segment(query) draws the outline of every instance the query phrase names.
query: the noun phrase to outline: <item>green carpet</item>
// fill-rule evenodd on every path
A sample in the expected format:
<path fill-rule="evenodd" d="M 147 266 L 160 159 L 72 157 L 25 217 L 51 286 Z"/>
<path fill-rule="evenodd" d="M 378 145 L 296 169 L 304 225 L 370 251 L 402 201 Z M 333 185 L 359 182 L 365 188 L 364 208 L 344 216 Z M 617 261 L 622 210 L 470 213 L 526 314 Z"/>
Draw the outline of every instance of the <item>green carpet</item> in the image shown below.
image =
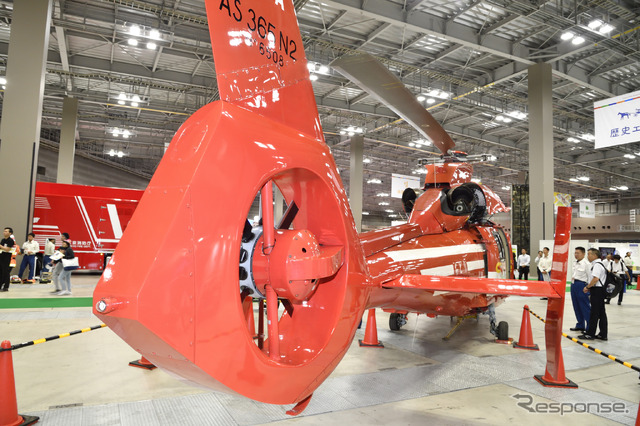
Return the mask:
<path fill-rule="evenodd" d="M 52 297 L 50 298 L 14 298 L 0 299 L 0 309 L 40 308 L 56 308 L 79 307 L 92 307 L 92 297 Z"/>

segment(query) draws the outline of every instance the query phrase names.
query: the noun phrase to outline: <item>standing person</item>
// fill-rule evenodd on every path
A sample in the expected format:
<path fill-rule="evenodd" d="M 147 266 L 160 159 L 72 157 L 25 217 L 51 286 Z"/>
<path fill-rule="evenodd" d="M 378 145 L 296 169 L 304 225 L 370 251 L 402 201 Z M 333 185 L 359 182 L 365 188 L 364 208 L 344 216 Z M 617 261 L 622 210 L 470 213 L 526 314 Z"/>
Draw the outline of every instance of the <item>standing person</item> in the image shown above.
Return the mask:
<path fill-rule="evenodd" d="M 62 290 L 56 294 L 59 296 L 68 295 L 72 295 L 71 290 L 70 276 L 72 271 L 67 269 L 63 267 L 63 268 L 59 278 Z M 60 249 L 64 254 L 63 258 L 60 260 L 60 264 L 64 265 L 62 259 L 67 259 L 69 260 L 75 258 L 75 255 L 72 248 L 70 246 L 68 241 L 63 241 Z"/>
<path fill-rule="evenodd" d="M 607 254 L 605 260 L 604 258 L 603 263 L 606 269 L 610 271 L 611 265 L 613 262 L 613 255 L 611 254 Z"/>
<path fill-rule="evenodd" d="M 519 275 L 518 279 L 523 279 L 524 275 L 524 280 L 528 280 L 528 277 L 530 269 L 530 257 L 527 253 L 526 249 L 521 249 L 521 253 L 518 257 L 517 262 Z"/>
<path fill-rule="evenodd" d="M 552 259 L 549 255 L 549 248 L 544 246 L 543 250 L 543 254 L 542 258 L 538 262 L 538 267 L 542 273 L 543 281 L 550 281 L 550 275 L 552 264 Z"/>
<path fill-rule="evenodd" d="M 585 247 L 576 247 L 574 254 L 575 260 L 573 264 L 573 270 L 571 288 L 571 296 L 574 312 L 577 320 L 576 327 L 569 329 L 572 331 L 579 331 L 586 332 L 588 327 L 588 323 L 590 316 L 591 308 L 588 293 L 583 292 L 589 280 L 589 270 L 591 265 L 585 257 Z"/>
<path fill-rule="evenodd" d="M 62 263 L 58 260 L 53 262 L 53 267 L 52 280 L 54 284 L 54 290 L 50 292 L 55 295 L 63 290 L 59 282 L 59 277 L 63 271 L 63 267 Z M 62 242 L 63 244 L 69 240 L 69 233 L 62 233 L 61 236 Z"/>
<path fill-rule="evenodd" d="M 23 281 L 21 282 L 35 283 L 34 277 L 36 266 L 36 254 L 40 252 L 39 243 L 35 239 L 35 234 L 30 232 L 27 236 L 27 241 L 25 241 L 22 247 L 22 250 L 24 254 L 19 271 L 18 277 Z M 27 280 L 22 279 L 24 273 L 27 266 L 29 267 L 29 275 Z"/>
<path fill-rule="evenodd" d="M 605 296 L 606 292 L 604 287 L 606 280 L 606 270 L 605 266 L 600 258 L 600 251 L 594 248 L 590 248 L 587 253 L 587 258 L 592 264 L 589 270 L 589 281 L 583 290 L 584 293 L 590 292 L 591 310 L 587 332 L 581 337 L 590 341 L 596 338 L 603 340 L 608 340 L 608 324 L 605 307 Z M 595 334 L 599 324 L 600 334 Z"/>
<path fill-rule="evenodd" d="M 623 261 L 626 266 L 628 270 L 630 279 L 629 278 L 628 287 L 632 286 L 633 276 L 633 268 L 634 264 L 632 259 L 631 258 L 631 252 L 627 252 L 625 257 Z"/>
<path fill-rule="evenodd" d="M 626 267 L 624 263 L 621 259 L 621 256 L 617 254 L 613 256 L 613 261 L 610 266 L 610 271 L 620 277 L 623 281 L 623 286 L 618 296 L 618 305 L 621 305 L 623 298 L 623 294 L 626 293 L 626 285 L 629 281 L 629 275 Z"/>
<path fill-rule="evenodd" d="M 536 258 L 535 259 L 536 266 L 538 278 L 538 281 L 543 281 L 543 278 L 539 265 L 540 258 L 541 260 L 543 256 L 543 251 L 538 251 L 538 254 Z"/>
<path fill-rule="evenodd" d="M 6 227 L 3 231 L 3 238 L 0 242 L 0 291 L 4 292 L 8 291 L 10 284 L 11 259 L 12 255 L 11 251 L 15 243 L 11 236 L 13 232 L 12 228 Z"/>
<path fill-rule="evenodd" d="M 55 239 L 51 238 L 49 238 L 45 243 L 44 253 L 43 260 L 43 265 L 42 267 L 44 271 L 49 271 L 50 269 L 50 259 L 53 254 L 54 254 L 55 250 Z"/>

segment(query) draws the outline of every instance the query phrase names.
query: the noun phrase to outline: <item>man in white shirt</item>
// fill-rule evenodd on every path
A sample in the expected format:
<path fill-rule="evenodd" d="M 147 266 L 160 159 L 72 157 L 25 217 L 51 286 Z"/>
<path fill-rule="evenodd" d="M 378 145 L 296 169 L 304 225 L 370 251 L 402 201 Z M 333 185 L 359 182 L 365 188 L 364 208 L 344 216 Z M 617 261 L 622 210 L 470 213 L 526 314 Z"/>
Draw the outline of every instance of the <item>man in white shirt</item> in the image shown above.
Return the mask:
<path fill-rule="evenodd" d="M 50 238 L 46 240 L 45 245 L 43 260 L 43 270 L 48 272 L 51 268 L 51 263 L 50 258 L 55 252 L 55 239 L 51 238 Z"/>
<path fill-rule="evenodd" d="M 608 324 L 605 307 L 605 300 L 606 292 L 604 287 L 606 280 L 606 270 L 602 260 L 600 260 L 600 251 L 594 248 L 590 248 L 587 253 L 588 260 L 592 263 L 589 273 L 589 280 L 583 291 L 585 293 L 590 292 L 591 310 L 587 332 L 581 337 L 590 341 L 596 338 L 603 340 L 608 340 Z M 595 334 L 599 324 L 600 334 Z"/>
<path fill-rule="evenodd" d="M 543 249 L 543 255 L 538 262 L 538 267 L 540 270 L 544 281 L 550 281 L 550 275 L 552 264 L 552 259 L 549 255 L 549 248 L 545 247 Z"/>
<path fill-rule="evenodd" d="M 630 279 L 629 278 L 628 286 L 632 286 L 633 274 L 633 269 L 634 263 L 632 259 L 631 258 L 631 252 L 627 252 L 625 257 L 623 261 L 628 270 Z"/>
<path fill-rule="evenodd" d="M 607 254 L 606 258 L 602 261 L 603 263 L 603 264 L 607 270 L 610 270 L 611 264 L 613 261 L 613 255 L 611 254 Z"/>
<path fill-rule="evenodd" d="M 622 289 L 619 293 L 618 298 L 618 305 L 621 305 L 623 299 L 623 295 L 626 291 L 626 283 L 628 283 L 630 278 L 627 269 L 621 259 L 620 255 L 617 254 L 613 256 L 613 261 L 610 265 L 609 270 L 613 273 L 622 278 L 624 283 Z"/>
<path fill-rule="evenodd" d="M 21 280 L 27 266 L 29 266 L 29 274 L 27 280 L 22 280 L 22 282 L 33 283 L 35 282 L 34 278 L 35 270 L 36 255 L 40 250 L 39 243 L 34 240 L 35 236 L 32 232 L 27 235 L 27 241 L 23 243 L 22 250 L 24 254 L 19 271 L 18 275 Z"/>
<path fill-rule="evenodd" d="M 572 331 L 579 331 L 586 332 L 590 315 L 591 308 L 588 295 L 583 291 L 589 280 L 589 272 L 591 265 L 585 257 L 585 247 L 576 247 L 574 254 L 575 260 L 573 264 L 573 271 L 571 289 L 571 296 L 574 312 L 577 320 L 576 327 L 569 329 Z"/>
<path fill-rule="evenodd" d="M 538 254 L 536 258 L 534 259 L 535 261 L 537 272 L 537 276 L 538 276 L 537 280 L 539 281 L 543 281 L 542 273 L 541 272 L 539 268 L 539 262 L 542 257 L 543 257 L 543 253 L 542 251 L 538 251 Z"/>
<path fill-rule="evenodd" d="M 517 260 L 519 275 L 518 279 L 523 279 L 524 275 L 524 280 L 528 280 L 528 276 L 530 269 L 530 257 L 527 253 L 525 248 L 521 250 L 521 255 L 519 255 Z"/>

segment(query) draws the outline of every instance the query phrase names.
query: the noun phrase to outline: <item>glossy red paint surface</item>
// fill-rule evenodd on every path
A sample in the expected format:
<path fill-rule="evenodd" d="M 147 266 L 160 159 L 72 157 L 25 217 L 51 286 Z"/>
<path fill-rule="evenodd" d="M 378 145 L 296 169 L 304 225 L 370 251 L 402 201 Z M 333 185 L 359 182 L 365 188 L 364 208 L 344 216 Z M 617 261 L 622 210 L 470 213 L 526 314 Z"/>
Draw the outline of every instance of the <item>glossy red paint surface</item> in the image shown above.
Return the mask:
<path fill-rule="evenodd" d="M 369 256 L 392 246 L 422 235 L 419 225 L 411 223 L 400 225 L 388 228 L 383 228 L 363 233 L 359 235 L 365 256 Z"/>
<path fill-rule="evenodd" d="M 364 258 L 344 191 L 327 146 L 287 127 L 233 105 L 218 102 L 202 108 L 182 126 L 158 168 L 94 294 L 94 300 L 115 299 L 122 304 L 106 316 L 95 311 L 113 330 L 154 364 L 194 382 L 216 389 L 239 393 L 256 400 L 281 404 L 295 403 L 304 399 L 330 374 L 348 348 L 365 307 L 367 278 Z M 285 313 L 279 320 L 279 360 L 270 359 L 268 338 L 262 351 L 254 343 L 239 296 L 238 261 L 243 223 L 254 197 L 268 180 L 275 181 L 288 203 L 294 200 L 301 209 L 294 221 L 294 229 L 309 231 L 321 247 L 341 247 L 343 254 L 329 253 L 329 259 L 339 258 L 345 261 L 330 264 L 339 269 L 335 275 L 321 279 L 309 299 L 295 306 L 291 316 Z M 228 182 L 242 182 L 245 186 L 242 193 Z M 141 251 L 139 243 L 142 239 L 150 250 Z M 150 231 L 162 227 L 164 234 Z M 277 233 L 274 251 L 278 249 Z"/>
<path fill-rule="evenodd" d="M 301 37 L 298 27 L 292 0 L 241 1 L 237 0 L 205 0 L 216 70 L 217 80 L 221 100 L 232 103 L 286 125 L 318 140 L 323 140 L 321 128 Z"/>
<path fill-rule="evenodd" d="M 563 321 L 567 270 L 568 265 L 572 208 L 559 206 L 556 221 L 556 231 L 554 241 L 553 261 L 550 279 L 550 284 L 561 297 L 548 300 L 545 328 L 545 338 L 547 361 L 544 379 L 549 382 L 559 384 L 565 384 L 569 382 L 565 374 L 561 344 L 562 340 L 562 325 Z"/>
<path fill-rule="evenodd" d="M 456 162 L 449 162 L 451 163 L 435 164 L 429 164 L 425 166 L 427 172 L 425 178 L 425 185 L 440 184 L 451 184 L 449 185 L 471 182 L 473 167 L 470 163 Z"/>
<path fill-rule="evenodd" d="M 473 284 L 471 278 L 451 278 L 451 274 L 482 278 L 496 272 L 508 248 L 508 238 L 496 237 L 496 227 L 468 223 L 469 216 L 450 216 L 441 211 L 441 189 L 431 189 L 418 199 L 410 224 L 358 236 L 334 160 L 323 141 L 291 0 L 235 1 L 206 0 L 221 100 L 198 110 L 178 131 L 157 170 L 94 293 L 94 311 L 107 325 L 152 363 L 195 383 L 274 404 L 301 403 L 292 413 L 303 410 L 313 392 L 334 369 L 350 345 L 365 308 L 375 307 L 436 315 L 460 315 L 501 303 L 507 294 L 515 294 L 515 283 L 494 279 Z M 257 328 L 239 282 L 239 258 L 244 225 L 255 196 L 262 191 L 265 209 L 270 205 L 270 183 L 276 184 L 288 205 L 299 207 L 292 229 L 274 230 L 256 238 L 251 272 L 257 287 L 266 293 L 267 321 L 263 321 L 265 300 L 261 298 Z M 445 166 L 446 183 L 456 185 L 471 180 L 471 166 L 453 162 Z M 273 218 L 263 214 L 263 225 L 273 229 Z M 286 309 L 278 319 L 277 298 Z M 550 294 L 537 287 L 522 292 Z M 140 251 L 140 240 L 150 249 Z"/>

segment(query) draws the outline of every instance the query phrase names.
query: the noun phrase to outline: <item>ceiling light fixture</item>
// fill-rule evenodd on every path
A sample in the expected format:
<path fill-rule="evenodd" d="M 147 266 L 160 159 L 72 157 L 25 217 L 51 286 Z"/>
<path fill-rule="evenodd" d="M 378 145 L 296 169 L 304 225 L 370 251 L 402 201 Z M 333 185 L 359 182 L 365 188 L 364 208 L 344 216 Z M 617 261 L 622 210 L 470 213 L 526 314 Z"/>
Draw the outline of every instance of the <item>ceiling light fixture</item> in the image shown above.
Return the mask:
<path fill-rule="evenodd" d="M 420 102 L 422 102 L 426 100 L 426 97 L 423 95 L 419 95 L 418 97 L 417 95 L 417 100 Z"/>
<path fill-rule="evenodd" d="M 426 102 L 428 103 L 426 104 L 433 104 L 437 101 L 433 98 L 428 98 Z"/>
<path fill-rule="evenodd" d="M 310 76 L 310 80 L 313 81 L 317 81 L 319 77 L 315 74 L 311 74 Z"/>
<path fill-rule="evenodd" d="M 138 36 L 141 34 L 141 28 L 137 25 L 133 25 L 129 28 L 129 32 L 131 35 Z"/>
<path fill-rule="evenodd" d="M 387 202 L 379 202 L 378 205 L 383 206 L 387 206 L 390 204 Z"/>
<path fill-rule="evenodd" d="M 590 181 L 590 178 L 587 176 L 578 176 L 577 179 L 581 181 L 586 182 Z"/>
<path fill-rule="evenodd" d="M 508 115 L 516 119 L 523 120 L 527 118 L 527 114 L 520 111 L 515 110 L 509 113 L 508 114 Z"/>
<path fill-rule="evenodd" d="M 151 29 L 149 33 L 149 37 L 155 40 L 159 40 L 161 38 L 160 36 L 160 32 L 156 29 Z"/>
<path fill-rule="evenodd" d="M 614 28 L 612 25 L 608 24 L 605 24 L 597 31 L 602 34 L 607 34 L 611 32 Z"/>
<path fill-rule="evenodd" d="M 624 157 L 630 159 L 635 159 L 636 157 L 635 155 L 631 154 L 625 154 Z"/>
<path fill-rule="evenodd" d="M 576 178 L 570 178 L 569 180 L 572 182 L 578 182 L 580 181 Z"/>
<path fill-rule="evenodd" d="M 388 197 L 389 195 L 389 193 L 388 193 L 380 192 L 382 193 L 378 193 L 377 196 L 380 197 Z"/>
<path fill-rule="evenodd" d="M 589 21 L 588 27 L 593 30 L 595 30 L 603 24 L 603 22 L 597 19 L 595 19 L 590 22 Z"/>
<path fill-rule="evenodd" d="M 627 186 L 623 185 L 621 186 L 616 187 L 620 190 L 625 191 L 627 191 L 629 188 Z"/>
<path fill-rule="evenodd" d="M 561 39 L 565 41 L 571 40 L 576 35 L 572 32 L 568 32 L 570 31 L 566 32 L 561 35 Z"/>
<path fill-rule="evenodd" d="M 575 37 L 571 40 L 572 44 L 577 45 L 581 44 L 585 42 L 585 39 L 583 37 L 579 36 Z"/>
<path fill-rule="evenodd" d="M 375 178 L 373 179 L 367 180 L 367 183 L 372 184 L 380 184 L 383 182 L 379 179 Z"/>
<path fill-rule="evenodd" d="M 136 47 L 138 44 L 138 40 L 133 38 L 129 38 L 127 42 L 130 46 Z"/>
<path fill-rule="evenodd" d="M 152 42 L 147 42 L 146 47 L 147 49 L 151 50 L 155 50 L 157 46 L 156 43 Z"/>

